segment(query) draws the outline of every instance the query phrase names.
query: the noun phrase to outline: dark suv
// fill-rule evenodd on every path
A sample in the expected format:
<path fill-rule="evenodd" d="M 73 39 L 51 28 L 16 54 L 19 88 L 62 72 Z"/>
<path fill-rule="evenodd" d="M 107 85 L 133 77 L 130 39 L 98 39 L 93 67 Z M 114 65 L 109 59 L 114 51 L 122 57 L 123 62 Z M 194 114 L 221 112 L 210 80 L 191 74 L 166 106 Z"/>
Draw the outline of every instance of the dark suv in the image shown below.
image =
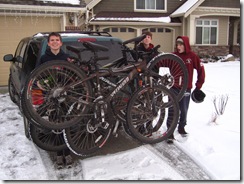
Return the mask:
<path fill-rule="evenodd" d="M 36 64 L 39 62 L 41 57 L 45 52 L 48 46 L 47 43 L 47 38 L 50 33 L 39 33 L 29 37 L 23 38 L 19 43 L 16 50 L 14 55 L 10 54 L 5 55 L 3 59 L 6 62 L 11 62 L 9 78 L 8 84 L 9 90 L 9 94 L 12 101 L 18 105 L 21 112 L 23 116 L 25 134 L 27 138 L 33 141 L 36 145 L 45 150 L 54 151 L 58 151 L 62 150 L 67 147 L 64 141 L 62 133 L 56 130 L 55 131 L 42 128 L 31 123 L 21 106 L 21 94 L 27 79 L 31 72 L 36 68 Z M 122 58 L 122 40 L 118 38 L 113 37 L 109 34 L 105 32 L 59 32 L 62 38 L 63 44 L 62 49 L 65 53 L 69 54 L 71 58 L 77 58 L 74 52 L 69 51 L 66 47 L 69 46 L 73 46 L 81 48 L 84 47 L 82 42 L 88 41 L 105 46 L 110 50 L 107 52 L 99 52 L 97 53 L 100 58 L 108 58 L 107 60 L 103 60 L 99 61 L 100 66 L 107 64 Z M 94 54 L 89 51 L 85 51 L 81 53 L 81 58 L 87 61 Z"/>
<path fill-rule="evenodd" d="M 11 100 L 19 106 L 20 104 L 20 100 L 21 90 L 25 83 L 27 77 L 30 73 L 35 67 L 37 62 L 39 62 L 40 58 L 45 52 L 47 48 L 47 38 L 50 33 L 38 33 L 30 37 L 24 38 L 19 42 L 16 50 L 15 55 L 11 54 L 4 55 L 4 62 L 11 62 L 9 79 L 8 84 L 9 88 L 9 92 Z M 122 57 L 121 47 L 122 41 L 121 39 L 113 37 L 109 34 L 105 32 L 59 32 L 62 37 L 63 43 L 62 50 L 72 56 L 75 54 L 65 48 L 68 45 L 83 47 L 82 42 L 87 41 L 94 42 L 105 46 L 109 48 L 109 52 L 99 52 L 98 55 L 101 56 L 109 56 L 108 60 L 99 61 L 99 64 L 102 66 L 109 63 Z M 90 51 L 87 51 L 81 54 L 85 60 L 90 58 L 92 54 Z"/>

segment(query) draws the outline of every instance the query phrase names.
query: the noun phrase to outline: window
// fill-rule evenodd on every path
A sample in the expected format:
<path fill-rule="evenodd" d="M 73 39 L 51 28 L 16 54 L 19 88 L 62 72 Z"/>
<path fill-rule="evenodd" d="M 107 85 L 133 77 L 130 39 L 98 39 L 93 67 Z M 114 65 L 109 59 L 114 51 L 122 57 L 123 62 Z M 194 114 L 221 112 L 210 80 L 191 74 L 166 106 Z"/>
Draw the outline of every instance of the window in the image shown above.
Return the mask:
<path fill-rule="evenodd" d="M 122 27 L 121 29 L 120 27 L 120 32 L 126 32 L 128 30 L 126 28 Z"/>
<path fill-rule="evenodd" d="M 217 38 L 218 26 L 218 22 L 217 20 L 213 20 L 197 19 L 196 22 L 196 44 L 207 44 L 205 45 L 217 44 Z"/>
<path fill-rule="evenodd" d="M 150 28 L 150 32 L 156 32 L 156 28 Z"/>
<path fill-rule="evenodd" d="M 105 32 L 110 32 L 110 28 L 106 28 L 102 30 Z"/>
<path fill-rule="evenodd" d="M 158 32 L 164 32 L 164 28 L 158 28 Z"/>
<path fill-rule="evenodd" d="M 16 50 L 15 57 L 16 61 L 18 62 L 18 66 L 21 68 L 22 68 L 22 64 L 24 56 L 25 50 L 26 52 L 27 42 L 25 41 L 21 41 L 18 46 Z"/>
<path fill-rule="evenodd" d="M 155 10 L 158 11 L 165 11 L 166 9 L 166 0 L 134 0 L 135 2 L 135 9 L 137 10 L 152 11 L 152 10 L 155 11 Z"/>
<path fill-rule="evenodd" d="M 118 28 L 111 28 L 111 31 L 114 32 L 118 32 Z"/>

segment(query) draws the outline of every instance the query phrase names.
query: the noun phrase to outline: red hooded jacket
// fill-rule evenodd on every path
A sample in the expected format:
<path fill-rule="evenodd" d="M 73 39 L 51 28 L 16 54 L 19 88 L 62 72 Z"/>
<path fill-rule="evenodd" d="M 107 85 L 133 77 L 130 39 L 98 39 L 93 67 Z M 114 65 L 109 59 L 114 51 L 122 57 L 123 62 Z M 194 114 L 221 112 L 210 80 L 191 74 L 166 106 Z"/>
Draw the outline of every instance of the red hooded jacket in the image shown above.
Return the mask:
<path fill-rule="evenodd" d="M 180 38 L 184 41 L 185 51 L 184 53 L 179 53 L 176 48 L 176 52 L 173 53 L 175 54 L 181 58 L 184 62 L 187 68 L 188 72 L 188 89 L 190 89 L 192 88 L 193 76 L 193 70 L 196 69 L 197 71 L 197 80 L 195 84 L 197 89 L 201 89 L 202 86 L 205 80 L 205 71 L 204 66 L 201 62 L 200 58 L 192 51 L 190 46 L 189 39 L 187 36 L 179 36 L 176 39 Z"/>

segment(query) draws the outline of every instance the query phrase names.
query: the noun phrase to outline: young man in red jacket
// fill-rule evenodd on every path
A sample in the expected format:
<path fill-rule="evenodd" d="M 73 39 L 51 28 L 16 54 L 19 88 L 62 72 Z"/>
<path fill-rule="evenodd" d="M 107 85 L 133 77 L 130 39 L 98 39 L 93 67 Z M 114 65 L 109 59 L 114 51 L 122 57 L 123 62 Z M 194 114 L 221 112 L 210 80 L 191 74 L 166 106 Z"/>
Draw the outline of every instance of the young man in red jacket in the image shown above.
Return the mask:
<path fill-rule="evenodd" d="M 187 116 L 189 105 L 191 94 L 192 85 L 193 81 L 193 72 L 195 68 L 197 72 L 197 80 L 195 84 L 195 88 L 194 91 L 200 91 L 201 88 L 205 80 L 205 72 L 203 64 L 201 62 L 199 57 L 192 51 L 190 46 L 189 39 L 187 36 L 178 36 L 176 40 L 176 51 L 173 53 L 175 54 L 181 58 L 185 64 L 188 71 L 188 86 L 184 96 L 183 97 L 179 102 L 180 110 L 180 116 L 178 124 L 178 132 L 183 136 L 184 136 L 188 133 L 185 131 L 185 128 L 187 120 Z M 172 143 L 174 139 L 174 135 L 173 134 L 168 138 L 168 143 Z M 169 127 L 171 123 L 169 120 L 166 125 Z"/>

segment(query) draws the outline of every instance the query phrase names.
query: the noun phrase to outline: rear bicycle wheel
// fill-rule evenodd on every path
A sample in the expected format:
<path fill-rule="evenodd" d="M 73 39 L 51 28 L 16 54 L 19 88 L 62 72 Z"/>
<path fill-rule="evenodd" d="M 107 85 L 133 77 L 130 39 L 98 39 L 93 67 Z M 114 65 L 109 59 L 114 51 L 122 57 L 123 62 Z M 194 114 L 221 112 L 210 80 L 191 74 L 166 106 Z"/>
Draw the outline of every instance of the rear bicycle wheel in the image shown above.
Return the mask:
<path fill-rule="evenodd" d="M 127 109 L 127 123 L 131 133 L 133 134 L 133 137 L 144 143 L 154 144 L 165 140 L 172 134 L 176 127 L 178 122 L 179 114 L 179 106 L 174 94 L 170 90 L 163 86 L 156 86 L 152 87 L 148 86 L 147 87 L 143 87 L 139 89 L 134 93 L 129 102 Z M 171 126 L 167 128 L 167 121 L 171 121 Z"/>
<path fill-rule="evenodd" d="M 166 81 L 167 84 L 164 84 L 164 81 L 162 85 L 167 86 L 168 83 L 170 89 L 175 91 L 176 98 L 179 102 L 181 100 L 187 88 L 188 84 L 188 74 L 187 69 L 184 63 L 181 58 L 174 54 L 168 53 L 162 53 L 151 60 L 148 64 L 148 69 L 152 71 L 157 73 L 162 76 L 168 76 L 169 80 L 171 80 L 171 76 L 173 77 L 173 81 Z"/>
<path fill-rule="evenodd" d="M 71 126 L 79 122 L 82 117 L 82 115 L 88 111 L 88 107 L 87 104 L 91 101 L 92 93 L 92 89 L 89 81 L 81 82 L 82 80 L 86 78 L 86 74 L 80 69 L 70 63 L 63 61 L 50 61 L 35 69 L 30 75 L 27 80 L 24 89 L 23 94 L 22 105 L 23 107 L 31 117 L 32 121 L 36 122 L 37 126 L 39 124 L 45 128 L 53 130 L 63 129 Z"/>
<path fill-rule="evenodd" d="M 61 130 L 52 130 L 44 128 L 38 127 L 31 123 L 29 123 L 30 136 L 33 142 L 40 148 L 47 151 L 60 151 L 67 148 L 67 146 L 64 140 L 63 133 Z"/>

